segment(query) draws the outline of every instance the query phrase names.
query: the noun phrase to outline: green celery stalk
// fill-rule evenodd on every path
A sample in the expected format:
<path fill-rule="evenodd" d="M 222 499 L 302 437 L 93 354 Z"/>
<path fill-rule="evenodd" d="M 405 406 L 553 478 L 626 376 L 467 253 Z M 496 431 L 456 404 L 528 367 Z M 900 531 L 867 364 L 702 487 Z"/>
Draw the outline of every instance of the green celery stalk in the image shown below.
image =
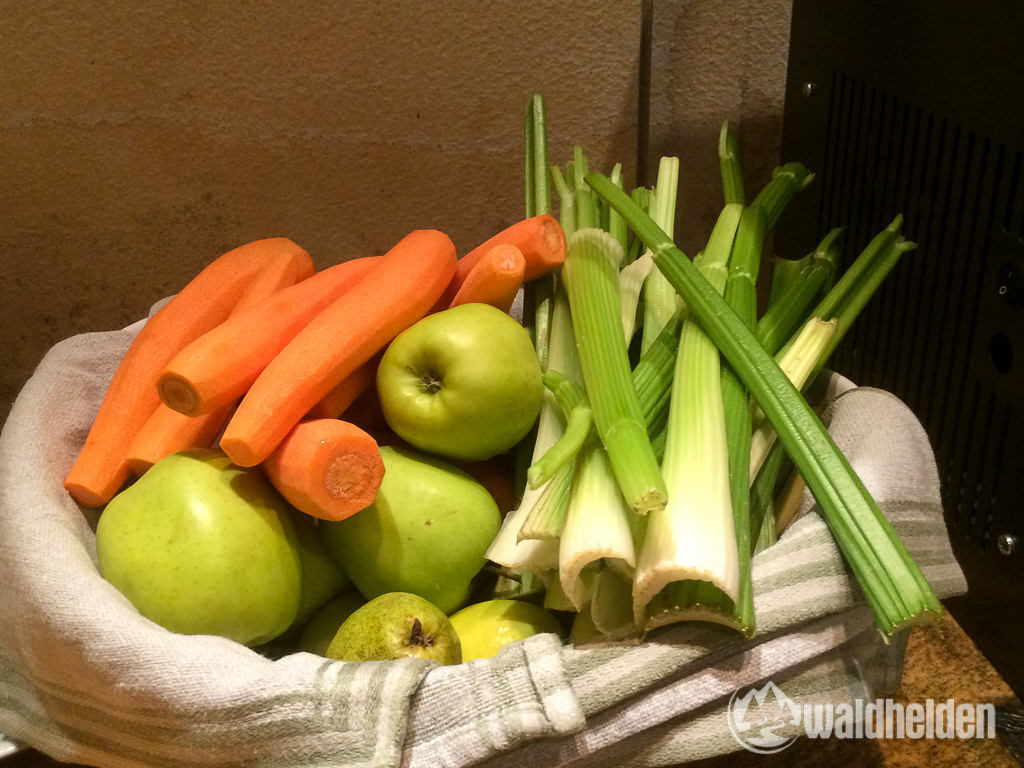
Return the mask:
<path fill-rule="evenodd" d="M 790 162 L 774 169 L 771 181 L 759 192 L 752 204 L 760 206 L 765 212 L 766 218 L 766 231 L 771 232 L 775 227 L 784 210 L 795 196 L 812 182 L 814 176 L 802 163 Z"/>
<path fill-rule="evenodd" d="M 623 255 L 618 243 L 607 233 L 594 229 L 578 230 L 570 238 L 561 272 L 569 298 L 570 310 L 584 384 L 593 413 L 594 422 L 621 491 L 630 508 L 642 515 L 665 504 L 665 486 L 647 434 L 639 404 L 632 382 L 627 350 L 622 330 L 618 292 L 618 268 Z"/>
<path fill-rule="evenodd" d="M 769 300 L 768 308 L 758 322 L 756 332 L 758 339 L 770 354 L 775 354 L 797 329 L 808 315 L 811 305 L 820 294 L 833 270 L 839 248 L 838 239 L 843 231 L 842 227 L 831 230 L 811 254 L 807 256 L 799 273 L 787 280 L 788 286 L 782 289 L 774 300 Z M 777 267 L 784 262 L 775 262 Z"/>
<path fill-rule="evenodd" d="M 877 505 L 808 404 L 755 337 L 663 231 L 600 173 L 586 177 L 591 188 L 619 211 L 654 254 L 655 262 L 686 302 L 689 312 L 699 321 L 774 425 L 780 440 L 813 493 L 839 547 L 860 584 L 882 635 L 888 637 L 901 628 L 925 621 L 936 622 L 943 609 L 923 575 Z"/>
<path fill-rule="evenodd" d="M 719 138 L 718 151 L 723 190 L 724 203 L 746 203 L 741 166 L 739 160 L 739 147 L 738 140 L 728 120 L 722 123 Z"/>
<path fill-rule="evenodd" d="M 679 345 L 679 336 L 685 314 L 685 307 L 680 307 L 659 334 L 655 341 L 643 354 L 633 369 L 632 376 L 633 385 L 640 403 L 648 433 L 652 437 L 662 430 L 667 421 L 676 355 Z"/>
<path fill-rule="evenodd" d="M 542 489 L 539 496 L 527 514 L 517 535 L 517 543 L 529 539 L 541 540 L 559 538 L 564 527 L 566 512 L 571 491 L 575 464 L 571 461 L 558 468 Z"/>
<path fill-rule="evenodd" d="M 720 355 L 698 320 L 691 314 L 683 324 L 676 361 L 662 471 L 668 491 L 668 505 L 651 512 L 638 559 L 634 584 L 634 618 L 639 625 L 647 624 L 647 607 L 656 595 L 677 582 L 694 580 L 709 582 L 733 601 L 737 599 L 739 578 L 736 537 L 729 486 L 729 465 L 721 385 Z M 741 204 L 727 204 L 718 218 L 701 261 L 696 267 L 716 296 L 724 291 L 730 253 L 743 209 Z"/>
<path fill-rule="evenodd" d="M 625 221 L 618 212 L 609 208 L 608 215 L 607 231 L 613 236 L 620 245 L 625 253 L 628 248 L 628 228 Z M 616 163 L 610 175 L 610 180 L 621 189 L 624 187 L 622 166 L 621 163 Z"/>

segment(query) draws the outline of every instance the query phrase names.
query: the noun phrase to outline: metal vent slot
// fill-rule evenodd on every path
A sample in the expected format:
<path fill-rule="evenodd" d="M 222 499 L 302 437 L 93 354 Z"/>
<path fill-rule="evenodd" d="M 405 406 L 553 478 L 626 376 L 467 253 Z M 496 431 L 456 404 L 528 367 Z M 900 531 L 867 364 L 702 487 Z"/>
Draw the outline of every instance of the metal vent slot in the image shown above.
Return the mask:
<path fill-rule="evenodd" d="M 990 543 L 997 514 L 998 470 L 1004 457 L 1007 431 L 1014 414 L 978 376 L 970 364 L 978 338 L 986 335 L 979 327 L 979 312 L 990 267 L 990 235 L 997 227 L 1019 232 L 1019 221 L 1011 229 L 1011 220 L 1018 215 L 1021 156 L 946 117 L 930 112 L 839 70 L 832 73 L 821 179 L 823 186 L 818 214 L 819 238 L 832 226 L 846 226 L 844 258 L 845 266 L 898 213 L 904 213 L 904 235 L 918 243 L 918 250 L 906 254 L 836 352 L 834 366 L 862 384 L 882 387 L 898 394 L 921 418 L 935 447 L 950 524 L 983 548 Z"/>

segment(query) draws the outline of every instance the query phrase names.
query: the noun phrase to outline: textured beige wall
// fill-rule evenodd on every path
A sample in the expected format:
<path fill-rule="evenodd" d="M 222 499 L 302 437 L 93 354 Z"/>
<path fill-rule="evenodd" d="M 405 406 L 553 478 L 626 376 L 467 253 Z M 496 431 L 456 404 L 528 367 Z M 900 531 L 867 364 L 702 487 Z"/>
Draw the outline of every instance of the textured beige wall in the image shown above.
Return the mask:
<path fill-rule="evenodd" d="M 675 237 L 678 245 L 690 256 L 703 247 L 722 205 L 722 193 L 717 151 L 719 129 L 726 118 L 736 126 L 741 148 L 745 185 L 749 200 L 765 184 L 779 159 L 792 0 L 693 0 L 689 2 L 661 2 L 655 1 L 652 25 L 649 143 L 646 162 L 653 181 L 660 155 L 680 156 L 680 176 Z"/>
<path fill-rule="evenodd" d="M 553 161 L 564 162 L 577 141 L 600 168 L 622 159 L 631 180 L 636 170 L 642 3 L 605 0 L 541 4 L 456 2 L 202 2 L 139 4 L 125 0 L 0 3 L 0 103 L 5 104 L 0 124 L 0 321 L 5 349 L 0 361 L 0 416 L 50 344 L 73 333 L 120 327 L 143 315 L 153 301 L 178 289 L 194 272 L 223 250 L 256 237 L 287 234 L 310 250 L 319 265 L 383 250 L 413 227 L 440 227 L 464 250 L 521 213 L 521 109 L 531 89 L 547 96 Z M 740 118 L 744 142 L 767 156 L 750 162 L 769 169 L 776 159 L 788 5 L 715 2 L 655 2 L 651 150 L 713 154 L 716 129 L 722 117 Z M 685 171 L 681 208 L 713 212 L 706 161 Z"/>

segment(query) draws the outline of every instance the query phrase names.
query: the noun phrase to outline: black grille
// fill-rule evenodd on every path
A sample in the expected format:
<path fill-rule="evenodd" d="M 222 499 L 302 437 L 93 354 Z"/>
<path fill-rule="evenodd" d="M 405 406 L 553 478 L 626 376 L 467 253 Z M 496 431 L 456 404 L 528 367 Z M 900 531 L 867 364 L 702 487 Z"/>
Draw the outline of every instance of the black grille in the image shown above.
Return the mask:
<path fill-rule="evenodd" d="M 1024 73 L 1009 20 L 998 3 L 971 7 L 973 34 L 962 34 L 964 20 L 951 4 L 929 4 L 927 15 L 914 3 L 831 4 L 797 0 L 794 9 L 782 159 L 806 161 L 817 180 L 780 222 L 775 251 L 782 256 L 802 256 L 833 226 L 846 226 L 844 257 L 847 262 L 898 213 L 904 214 L 903 233 L 919 246 L 903 258 L 838 348 L 832 364 L 859 384 L 882 387 L 898 395 L 915 411 L 929 434 L 939 466 L 946 517 L 957 554 L 969 580 L 970 596 L 950 603 L 960 621 L 1018 691 L 1024 688 L 1024 664 L 1018 651 L 1024 640 L 1024 456 L 1019 444 L 1024 431 L 1024 189 L 1021 178 L 1024 143 Z M 957 51 L 955 68 L 943 70 L 942 49 Z M 1008 536 L 1020 541 L 1015 552 L 1007 555 Z M 885 55 L 901 50 L 898 67 Z"/>

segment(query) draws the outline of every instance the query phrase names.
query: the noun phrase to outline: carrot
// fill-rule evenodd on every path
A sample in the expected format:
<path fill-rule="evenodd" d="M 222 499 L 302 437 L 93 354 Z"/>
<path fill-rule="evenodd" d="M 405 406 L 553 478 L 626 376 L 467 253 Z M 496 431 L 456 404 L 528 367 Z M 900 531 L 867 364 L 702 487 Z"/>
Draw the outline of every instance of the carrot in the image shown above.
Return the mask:
<path fill-rule="evenodd" d="M 202 416 L 188 417 L 160 403 L 131 441 L 127 454 L 127 462 L 132 473 L 136 476 L 141 476 L 156 462 L 177 451 L 210 447 L 231 415 L 235 404 L 229 404 Z"/>
<path fill-rule="evenodd" d="M 186 346 L 166 366 L 157 381 L 160 399 L 171 408 L 189 416 L 197 416 L 241 398 L 267 365 L 314 317 L 356 284 L 374 267 L 381 257 L 367 257 L 347 261 L 328 268 L 301 282 L 289 287 L 235 315 Z"/>
<path fill-rule="evenodd" d="M 369 360 L 344 379 L 313 407 L 307 415 L 307 418 L 339 418 L 356 400 L 362 394 L 375 384 L 377 368 L 379 363 L 379 356 L 375 356 Z"/>
<path fill-rule="evenodd" d="M 526 261 L 524 281 L 530 281 L 557 268 L 565 260 L 566 242 L 564 231 L 556 218 L 543 214 L 518 221 L 485 241 L 459 259 L 457 272 L 444 297 L 449 304 L 473 268 L 484 255 L 499 244 L 511 244 L 520 249 Z"/>
<path fill-rule="evenodd" d="M 276 449 L 261 465 L 272 484 L 294 507 L 314 517 L 332 521 L 342 520 L 369 506 L 374 500 L 385 471 L 377 444 L 373 437 L 355 425 L 337 418 L 301 420 L 288 434 Z"/>
<path fill-rule="evenodd" d="M 495 246 L 482 257 L 468 273 L 451 302 L 451 308 L 466 303 L 477 302 L 489 304 L 507 313 L 510 309 L 517 293 L 524 280 L 525 268 L 525 259 L 521 251 L 514 245 L 506 243 Z"/>
<path fill-rule="evenodd" d="M 140 476 L 159 460 L 177 451 L 209 447 L 220 433 L 237 404 L 237 400 L 198 416 L 190 417 L 173 410 L 161 402 L 137 432 L 129 445 L 127 460 L 133 475 Z M 292 258 L 290 253 L 284 253 L 270 261 L 250 282 L 228 317 L 234 316 L 263 301 L 284 288 L 310 277 L 316 271 L 311 259 Z"/>
<path fill-rule="evenodd" d="M 223 321 L 244 293 L 249 282 L 270 262 L 283 257 L 303 261 L 311 259 L 306 251 L 288 238 L 269 238 L 248 243 L 221 255 L 193 277 L 185 287 L 148 320 L 133 341 L 113 376 L 80 453 L 64 480 L 64 486 L 75 500 L 84 506 L 96 507 L 108 502 L 131 476 L 126 453 L 131 440 L 159 404 L 156 381 L 167 362 L 184 346 Z"/>
<path fill-rule="evenodd" d="M 362 280 L 308 323 L 262 371 L 230 420 L 219 445 L 237 466 L 253 466 L 263 461 L 316 403 L 400 333 L 428 312 L 454 276 L 456 258 L 454 246 L 448 236 L 435 230 L 416 230 L 398 242 Z"/>

